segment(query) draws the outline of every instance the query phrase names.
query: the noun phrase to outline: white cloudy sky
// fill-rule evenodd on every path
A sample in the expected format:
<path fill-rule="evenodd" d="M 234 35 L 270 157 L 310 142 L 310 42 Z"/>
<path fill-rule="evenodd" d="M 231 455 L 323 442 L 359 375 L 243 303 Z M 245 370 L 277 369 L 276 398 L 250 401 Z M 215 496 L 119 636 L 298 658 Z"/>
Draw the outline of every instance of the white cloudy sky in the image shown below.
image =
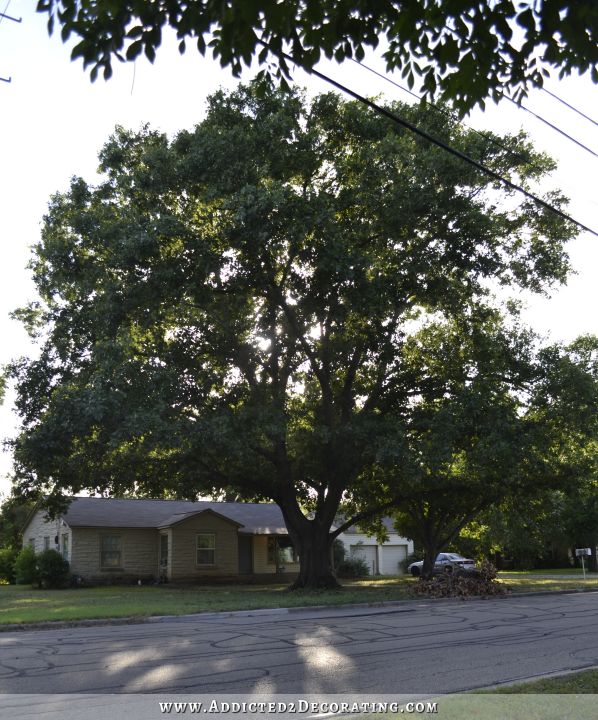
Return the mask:
<path fill-rule="evenodd" d="M 203 115 L 206 96 L 220 86 L 233 87 L 237 81 L 216 63 L 191 52 L 181 58 L 174 43 L 165 42 L 153 66 L 144 61 L 116 67 L 114 77 L 107 83 L 100 79 L 93 85 L 79 63 L 70 63 L 68 50 L 57 37 L 47 37 L 44 17 L 35 14 L 31 0 L 11 0 L 7 13 L 23 19 L 20 24 L 4 20 L 0 24 L 0 77 L 13 79 L 11 83 L 0 82 L 0 366 L 16 357 L 33 352 L 26 334 L 8 313 L 36 297 L 27 267 L 31 246 L 38 240 L 41 220 L 51 193 L 67 188 L 70 176 L 80 175 L 93 182 L 99 150 L 117 124 L 137 128 L 144 122 L 170 134 L 199 122 Z M 591 227 L 598 228 L 597 159 L 506 102 L 483 113 L 477 112 L 467 121 L 476 127 L 505 132 L 526 128 L 538 147 L 551 153 L 560 163 L 553 182 L 571 197 L 570 213 Z M 577 274 L 550 299 L 531 299 L 526 317 L 529 323 L 554 339 L 566 341 L 583 332 L 598 333 L 597 283 L 598 237 L 583 232 L 568 248 Z M 598 127 L 581 118 L 538 90 L 529 97 L 528 105 L 598 152 Z M 388 97 L 407 101 L 410 97 L 350 62 L 340 67 L 331 63 L 321 69 L 364 94 L 384 93 Z M 551 79 L 548 88 L 591 116 L 598 119 L 598 89 L 586 78 Z M 14 435 L 17 425 L 10 391 L 0 411 L 0 438 Z M 7 452 L 0 453 L 0 492 L 7 492 L 11 460 Z M 330 90 L 324 83 L 297 71 L 295 81 L 314 92 Z M 372 57 L 369 62 L 382 71 L 383 64 Z M 0 10 L 5 10 L 6 0 L 0 0 Z M 251 79 L 250 71 L 242 79 Z"/>

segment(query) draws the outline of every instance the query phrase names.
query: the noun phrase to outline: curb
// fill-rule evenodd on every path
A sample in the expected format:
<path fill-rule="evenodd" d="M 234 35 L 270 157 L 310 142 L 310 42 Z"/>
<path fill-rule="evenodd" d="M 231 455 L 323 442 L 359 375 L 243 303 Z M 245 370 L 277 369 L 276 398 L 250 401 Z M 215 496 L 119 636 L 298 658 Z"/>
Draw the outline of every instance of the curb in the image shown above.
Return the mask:
<path fill-rule="evenodd" d="M 317 612 L 328 610 L 356 610 L 396 608 L 395 612 L 415 612 L 415 605 L 445 603 L 459 603 L 477 601 L 516 599 L 554 595 L 567 595 L 594 592 L 598 590 L 591 588 L 572 589 L 549 591 L 551 590 L 513 593 L 483 597 L 441 598 L 427 598 L 366 603 L 351 603 L 343 605 L 322 605 L 230 611 L 204 612 L 182 615 L 146 616 L 131 616 L 115 618 L 102 618 L 83 620 L 61 621 L 47 621 L 32 623 L 0 624 L 0 633 L 40 630 L 52 630 L 82 627 L 93 627 L 174 622 L 189 622 L 197 620 L 225 619 L 239 617 L 270 616 Z M 407 606 L 402 610 L 400 606 Z"/>

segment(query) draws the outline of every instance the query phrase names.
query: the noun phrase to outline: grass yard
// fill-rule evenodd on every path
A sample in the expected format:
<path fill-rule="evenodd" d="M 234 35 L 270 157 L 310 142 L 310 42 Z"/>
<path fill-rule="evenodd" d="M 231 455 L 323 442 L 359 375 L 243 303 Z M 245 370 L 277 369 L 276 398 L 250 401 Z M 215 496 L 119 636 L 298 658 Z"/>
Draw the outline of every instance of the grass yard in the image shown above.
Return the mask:
<path fill-rule="evenodd" d="M 122 586 L 52 590 L 41 590 L 24 586 L 0 586 L 0 625 L 62 620 L 71 621 L 90 619 L 161 615 L 176 615 L 205 612 L 245 610 L 323 605 L 336 606 L 351 603 L 372 603 L 413 599 L 411 588 L 416 580 L 406 576 L 344 581 L 342 591 L 288 592 L 286 584 L 266 585 L 223 585 L 178 587 L 164 586 Z M 584 582 L 582 578 L 545 578 L 522 574 L 501 579 L 515 592 L 570 590 L 585 588 L 598 590 L 598 578 L 594 576 Z"/>
<path fill-rule="evenodd" d="M 583 571 L 581 567 L 573 567 L 569 568 L 542 569 L 526 570 L 511 570 L 498 573 L 501 575 L 509 576 L 530 575 L 578 575 L 583 577 Z M 586 566 L 586 575 L 592 575 L 588 571 Z"/>
<path fill-rule="evenodd" d="M 409 589 L 414 580 L 406 576 L 398 578 L 346 581 L 341 591 L 301 592 L 288 593 L 286 584 L 274 585 L 225 585 L 178 587 L 160 586 L 136 586 L 84 588 L 61 590 L 39 590 L 24 586 L 0 586 L 0 624 L 63 620 L 73 620 L 135 616 L 174 615 L 202 612 L 243 610 L 322 605 L 332 606 L 358 602 L 371 603 L 407 599 L 411 597 Z"/>
<path fill-rule="evenodd" d="M 550 591 L 566 590 L 589 589 L 598 590 L 598 576 L 594 574 L 588 575 L 584 581 L 582 574 L 578 578 L 558 577 L 552 578 L 539 576 L 537 577 L 533 574 L 522 574 L 515 576 L 510 574 L 506 576 L 499 575 L 499 580 L 507 585 L 515 592 Z"/>
<path fill-rule="evenodd" d="M 598 670 L 593 669 L 555 677 L 535 680 L 502 687 L 443 696 L 434 699 L 437 703 L 437 717 L 443 720 L 462 720 L 466 718 L 476 718 L 480 720 L 548 720 L 585 720 L 596 716 L 596 694 L 598 694 Z"/>
<path fill-rule="evenodd" d="M 502 687 L 488 691 L 494 694 L 598 694 L 598 669 L 591 669 L 567 674 L 562 676 L 542 679 Z"/>

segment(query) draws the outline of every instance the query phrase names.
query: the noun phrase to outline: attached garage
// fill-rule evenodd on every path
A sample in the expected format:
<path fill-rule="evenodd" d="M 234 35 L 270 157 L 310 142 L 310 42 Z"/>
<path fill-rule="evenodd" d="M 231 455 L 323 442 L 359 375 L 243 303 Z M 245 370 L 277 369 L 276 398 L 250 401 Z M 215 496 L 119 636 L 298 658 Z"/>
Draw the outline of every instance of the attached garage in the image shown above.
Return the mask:
<path fill-rule="evenodd" d="M 394 575 L 401 574 L 405 572 L 404 568 L 398 564 L 407 559 L 408 551 L 408 546 L 405 544 L 385 544 L 379 547 L 379 551 L 381 556 L 380 561 L 380 573 L 383 575 Z"/>
<path fill-rule="evenodd" d="M 375 575 L 378 574 L 378 559 L 377 555 L 378 545 L 370 545 L 356 544 L 350 546 L 350 553 L 351 557 L 358 557 L 364 560 L 368 567 L 371 575 Z"/>

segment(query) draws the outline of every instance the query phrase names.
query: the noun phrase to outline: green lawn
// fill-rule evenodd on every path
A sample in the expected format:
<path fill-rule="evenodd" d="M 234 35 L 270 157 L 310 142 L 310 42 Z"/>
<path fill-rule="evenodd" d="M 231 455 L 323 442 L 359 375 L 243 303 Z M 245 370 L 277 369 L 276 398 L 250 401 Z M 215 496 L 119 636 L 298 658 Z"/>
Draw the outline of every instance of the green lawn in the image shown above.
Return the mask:
<path fill-rule="evenodd" d="M 583 572 L 582 568 L 574 567 L 570 568 L 540 569 L 528 570 L 514 570 L 501 572 L 499 575 L 511 576 L 512 575 L 579 575 L 583 577 Z M 586 566 L 586 575 L 591 575 Z"/>
<path fill-rule="evenodd" d="M 461 720 L 472 718 L 479 720 L 575 720 L 587 720 L 596 716 L 596 694 L 598 694 L 598 670 L 593 669 L 556 677 L 520 683 L 503 687 L 444 696 L 435 699 L 437 703 L 437 717 L 441 720 Z M 400 716 L 394 716 L 393 720 L 397 720 Z"/>
<path fill-rule="evenodd" d="M 598 590 L 598 578 L 595 574 L 587 576 L 585 582 L 582 575 L 577 578 L 549 578 L 538 576 L 531 574 L 511 575 L 501 577 L 499 574 L 499 579 L 511 588 L 515 592 L 549 591 L 566 590 L 589 589 Z"/>
<path fill-rule="evenodd" d="M 598 669 L 589 670 L 571 673 L 562 676 L 543 679 L 506 686 L 488 691 L 494 694 L 598 694 Z"/>
<path fill-rule="evenodd" d="M 203 612 L 328 605 L 332 606 L 350 603 L 377 603 L 387 601 L 413 599 L 411 588 L 415 580 L 408 576 L 346 581 L 341 591 L 301 592 L 287 592 L 287 584 L 267 585 L 225 585 L 180 587 L 162 586 L 125 586 L 86 588 L 62 590 L 40 590 L 24 586 L 0 586 L 0 625 L 58 620 L 72 620 L 160 615 L 174 615 Z M 573 590 L 581 588 L 598 589 L 598 579 L 564 578 L 551 579 L 536 577 L 530 574 L 502 580 L 515 592 L 528 592 L 538 590 Z"/>
<path fill-rule="evenodd" d="M 287 592 L 287 584 L 267 585 L 225 585 L 184 587 L 150 586 L 101 587 L 60 590 L 39 590 L 24 586 L 0 586 L 0 624 L 60 620 L 69 620 L 196 613 L 201 612 L 323 605 L 338 605 L 357 602 L 370 603 L 407 599 L 411 597 L 409 589 L 414 580 L 409 577 L 352 581 L 345 581 L 343 589 L 339 591 L 303 592 Z"/>

